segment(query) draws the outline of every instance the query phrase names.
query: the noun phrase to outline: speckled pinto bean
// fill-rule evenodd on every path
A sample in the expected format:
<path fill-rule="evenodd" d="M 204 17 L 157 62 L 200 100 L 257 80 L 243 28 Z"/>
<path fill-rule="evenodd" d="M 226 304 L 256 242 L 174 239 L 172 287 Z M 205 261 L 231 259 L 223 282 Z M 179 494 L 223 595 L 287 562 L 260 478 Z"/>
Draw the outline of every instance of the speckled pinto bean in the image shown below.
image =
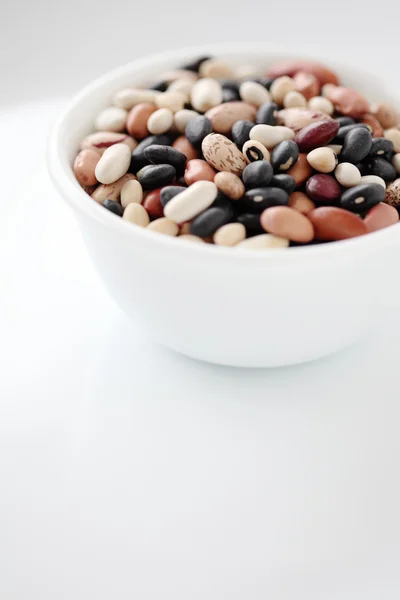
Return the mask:
<path fill-rule="evenodd" d="M 296 58 L 272 64 L 247 64 L 207 55 L 176 63 L 175 67 L 159 73 L 151 80 L 146 73 L 129 87 L 99 97 L 92 112 L 92 132 L 81 141 L 79 151 L 71 162 L 75 177 L 88 201 L 95 201 L 115 217 L 148 229 L 148 236 L 163 234 L 181 240 L 247 251 L 278 251 L 299 252 L 294 246 L 339 241 L 383 229 L 398 222 L 400 211 L 400 114 L 398 108 L 384 102 L 373 104 L 357 88 L 356 79 L 344 88 L 337 73 L 317 61 Z"/>

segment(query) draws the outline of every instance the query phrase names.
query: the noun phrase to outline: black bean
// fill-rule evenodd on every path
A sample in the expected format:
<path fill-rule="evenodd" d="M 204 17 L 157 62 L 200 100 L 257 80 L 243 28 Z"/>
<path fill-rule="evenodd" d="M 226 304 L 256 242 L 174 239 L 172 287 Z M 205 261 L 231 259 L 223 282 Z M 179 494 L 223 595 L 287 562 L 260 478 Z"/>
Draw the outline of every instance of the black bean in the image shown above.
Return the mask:
<path fill-rule="evenodd" d="M 202 63 L 211 58 L 210 56 L 204 56 L 199 58 L 188 63 L 181 67 L 182 69 L 187 70 L 198 72 Z"/>
<path fill-rule="evenodd" d="M 356 163 L 362 161 L 368 154 L 372 145 L 372 139 L 370 131 L 364 128 L 358 127 L 351 130 L 346 134 L 339 157 L 341 162 L 345 162 Z"/>
<path fill-rule="evenodd" d="M 123 212 L 123 209 L 121 205 L 116 201 L 108 199 L 106 199 L 101 203 L 104 207 L 118 216 L 122 216 Z"/>
<path fill-rule="evenodd" d="M 381 185 L 371 183 L 369 184 L 361 184 L 350 188 L 342 194 L 340 202 L 341 206 L 345 209 L 354 212 L 361 213 L 371 208 L 385 199 L 386 191 Z"/>
<path fill-rule="evenodd" d="M 141 141 L 138 145 L 133 151 L 129 170 L 131 173 L 135 173 L 144 166 L 149 164 L 149 160 L 145 157 L 144 152 L 145 148 L 151 145 L 172 145 L 173 141 L 173 137 L 167 134 L 161 134 L 157 135 L 153 135 L 149 136 Z"/>
<path fill-rule="evenodd" d="M 287 205 L 289 198 L 288 193 L 279 188 L 271 187 L 262 187 L 248 190 L 243 197 L 243 207 L 244 205 L 249 212 L 262 212 L 263 210 L 272 206 L 283 205 Z"/>
<path fill-rule="evenodd" d="M 144 149 L 144 154 L 147 160 L 154 164 L 169 164 L 174 166 L 177 172 L 183 172 L 188 158 L 181 152 L 170 146 L 155 144 L 153 144 Z"/>
<path fill-rule="evenodd" d="M 344 139 L 349 132 L 355 129 L 359 129 L 359 128 L 371 131 L 370 127 L 366 124 L 356 123 L 340 127 L 334 139 L 340 141 L 338 142 L 343 142 Z"/>
<path fill-rule="evenodd" d="M 255 213 L 243 213 L 237 216 L 237 222 L 242 223 L 246 229 L 247 236 L 257 235 L 259 233 L 265 233 L 261 225 L 260 220 L 260 215 Z"/>
<path fill-rule="evenodd" d="M 256 124 L 265 124 L 273 126 L 276 125 L 276 118 L 275 114 L 279 109 L 276 103 L 272 102 L 266 102 L 260 106 L 257 112 L 256 119 Z"/>
<path fill-rule="evenodd" d="M 220 79 L 219 82 L 223 90 L 230 90 L 237 93 L 239 96 L 239 91 L 240 83 L 234 80 L 224 79 Z"/>
<path fill-rule="evenodd" d="M 355 165 L 359 170 L 362 176 L 367 174 L 367 165 L 363 162 L 358 162 L 360 163 L 355 163 Z"/>
<path fill-rule="evenodd" d="M 376 175 L 382 178 L 386 182 L 390 182 L 396 179 L 397 175 L 396 170 L 393 165 L 384 158 L 380 157 L 372 157 L 367 161 L 366 166 L 366 173 L 372 175 Z"/>
<path fill-rule="evenodd" d="M 388 139 L 384 138 L 374 138 L 372 141 L 372 145 L 369 154 L 372 156 L 377 155 L 381 156 L 393 152 L 393 142 Z"/>
<path fill-rule="evenodd" d="M 344 127 L 345 126 L 354 124 L 356 122 L 350 117 L 344 116 L 334 119 L 339 123 L 340 127 Z"/>
<path fill-rule="evenodd" d="M 279 174 L 273 176 L 269 184 L 272 187 L 276 187 L 282 189 L 289 194 L 290 194 L 295 190 L 297 185 L 295 180 L 292 176 L 285 174 Z"/>
<path fill-rule="evenodd" d="M 162 188 L 160 194 L 160 201 L 163 206 L 164 206 L 174 197 L 188 188 L 184 186 L 172 185 L 174 186 L 170 186 L 164 187 Z"/>
<path fill-rule="evenodd" d="M 239 120 L 232 126 L 231 135 L 234 142 L 239 148 L 241 150 L 245 142 L 249 140 L 249 134 L 251 130 L 254 126 L 254 123 L 248 120 Z"/>
<path fill-rule="evenodd" d="M 240 97 L 238 93 L 232 90 L 228 89 L 223 89 L 222 92 L 222 103 L 232 102 L 235 101 L 239 101 Z"/>
<path fill-rule="evenodd" d="M 169 82 L 163 80 L 161 81 L 156 82 L 148 87 L 148 89 L 157 91 L 164 92 L 166 91 L 169 85 Z"/>
<path fill-rule="evenodd" d="M 188 139 L 195 147 L 200 148 L 202 143 L 203 139 L 213 131 L 211 120 L 204 115 L 200 115 L 191 119 L 188 123 L 185 129 L 185 134 Z"/>
<path fill-rule="evenodd" d="M 207 237 L 213 235 L 218 228 L 227 223 L 228 223 L 231 218 L 231 214 L 229 211 L 219 207 L 211 207 L 193 219 L 190 225 L 190 232 L 194 235 L 201 237 Z"/>
<path fill-rule="evenodd" d="M 271 156 L 271 163 L 275 171 L 285 171 L 291 168 L 295 164 L 298 159 L 299 155 L 299 149 L 297 144 L 292 140 L 285 140 L 277 145 L 273 150 Z"/>
<path fill-rule="evenodd" d="M 388 152 L 382 157 L 386 160 L 392 164 L 393 158 L 396 153 L 394 150 L 392 150 Z"/>
<path fill-rule="evenodd" d="M 148 165 L 142 168 L 137 174 L 137 178 L 144 189 L 155 189 L 171 183 L 176 176 L 176 168 L 169 164 L 158 164 L 156 165 Z"/>
<path fill-rule="evenodd" d="M 231 214 L 232 218 L 234 216 L 234 212 L 231 201 L 230 200 L 227 196 L 220 191 L 218 191 L 217 196 L 212 205 L 210 206 L 214 207 L 223 208 L 224 210 L 228 210 Z"/>
<path fill-rule="evenodd" d="M 259 160 L 251 163 L 246 166 L 242 174 L 242 179 L 247 189 L 253 188 L 265 187 L 269 184 L 273 175 L 273 170 L 271 164 L 263 160 Z"/>

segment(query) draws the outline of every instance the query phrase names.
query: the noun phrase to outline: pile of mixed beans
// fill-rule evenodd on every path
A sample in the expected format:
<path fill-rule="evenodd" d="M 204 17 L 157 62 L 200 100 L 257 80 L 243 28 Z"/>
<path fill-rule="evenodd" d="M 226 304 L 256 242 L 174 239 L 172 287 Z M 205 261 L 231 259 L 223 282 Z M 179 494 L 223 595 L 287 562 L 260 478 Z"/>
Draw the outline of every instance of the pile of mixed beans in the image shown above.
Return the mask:
<path fill-rule="evenodd" d="M 204 57 L 178 69 L 163 73 L 158 81 L 148 87 L 125 88 L 116 93 L 110 106 L 95 117 L 95 132 L 83 139 L 74 166 L 75 177 L 91 198 L 126 221 L 153 231 L 189 240 L 243 248 L 275 248 L 348 239 L 387 227 L 399 221 L 400 197 L 400 116 L 395 107 L 385 103 L 372 104 L 356 90 L 341 86 L 337 74 L 317 62 L 303 60 L 283 61 L 273 65 L 264 74 L 249 67 L 235 67 L 218 58 Z"/>

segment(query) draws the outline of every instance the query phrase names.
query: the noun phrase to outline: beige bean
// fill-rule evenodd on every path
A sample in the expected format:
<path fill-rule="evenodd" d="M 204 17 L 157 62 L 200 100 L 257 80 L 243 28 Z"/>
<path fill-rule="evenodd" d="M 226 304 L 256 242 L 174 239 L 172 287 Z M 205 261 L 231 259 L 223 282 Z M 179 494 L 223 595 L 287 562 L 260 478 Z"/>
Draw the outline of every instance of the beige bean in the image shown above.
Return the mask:
<path fill-rule="evenodd" d="M 389 128 L 391 129 L 386 129 L 384 132 L 384 137 L 389 140 L 392 141 L 394 150 L 396 153 L 400 153 L 400 130 L 397 128 Z"/>
<path fill-rule="evenodd" d="M 337 87 L 335 84 L 330 83 L 326 83 L 326 84 L 322 86 L 321 91 L 321 95 L 326 98 L 329 98 L 333 90 L 333 89 Z"/>
<path fill-rule="evenodd" d="M 303 107 L 305 108 L 307 105 L 307 101 L 305 97 L 300 93 L 297 91 L 290 91 L 284 96 L 283 103 L 284 108 Z"/>
<path fill-rule="evenodd" d="M 182 79 L 177 79 L 171 83 L 168 87 L 168 92 L 177 92 L 183 94 L 187 103 L 189 101 L 191 90 L 195 82 L 185 78 Z"/>
<path fill-rule="evenodd" d="M 128 204 L 135 203 L 141 204 L 143 200 L 143 190 L 141 184 L 135 179 L 131 179 L 133 180 L 129 180 L 122 186 L 120 195 L 122 208 L 127 208 Z"/>
<path fill-rule="evenodd" d="M 245 187 L 241 179 L 236 175 L 232 173 L 224 171 L 222 171 L 215 174 L 214 181 L 220 191 L 232 200 L 238 200 L 244 195 L 245 191 Z"/>
<path fill-rule="evenodd" d="M 237 101 L 233 101 L 217 105 L 206 112 L 206 116 L 210 119 L 215 133 L 230 134 L 233 124 L 240 120 L 245 120 L 254 121 L 255 119 L 257 110 L 255 106 L 246 102 Z"/>
<path fill-rule="evenodd" d="M 372 183 L 381 185 L 385 190 L 386 188 L 386 182 L 381 177 L 374 175 L 366 175 L 361 177 L 360 183 L 363 184 Z"/>
<path fill-rule="evenodd" d="M 256 140 L 249 140 L 243 145 L 242 152 L 245 157 L 247 163 L 249 163 L 258 160 L 264 160 L 270 163 L 270 154 L 267 148 L 260 142 Z"/>
<path fill-rule="evenodd" d="M 240 85 L 239 92 L 240 96 L 243 101 L 248 103 L 257 107 L 266 102 L 271 102 L 271 96 L 267 89 L 262 85 L 256 82 L 252 81 L 245 81 Z"/>
<path fill-rule="evenodd" d="M 135 138 L 141 140 L 148 136 L 147 122 L 150 117 L 158 108 L 152 103 L 139 103 L 132 108 L 129 113 L 127 119 L 126 127 L 128 132 Z"/>
<path fill-rule="evenodd" d="M 101 204 L 105 199 L 116 200 L 120 198 L 121 189 L 127 181 L 134 180 L 137 178 L 132 174 L 128 173 L 120 179 L 110 184 L 104 184 L 100 185 L 92 192 L 91 197 L 96 201 Z"/>
<path fill-rule="evenodd" d="M 325 113 L 331 116 L 334 112 L 334 107 L 332 103 L 329 99 L 322 96 L 315 96 L 309 100 L 308 105 L 309 109 L 316 111 Z"/>
<path fill-rule="evenodd" d="M 295 90 L 295 84 L 294 80 L 290 77 L 286 76 L 282 76 L 275 79 L 272 84 L 270 88 L 270 93 L 273 101 L 279 105 L 283 104 L 284 97 L 290 92 Z"/>
<path fill-rule="evenodd" d="M 179 92 L 174 92 L 166 91 L 168 92 L 161 93 L 155 98 L 155 103 L 158 108 L 168 108 L 174 113 L 178 112 L 178 111 L 183 109 L 186 101 L 186 96 Z"/>
<path fill-rule="evenodd" d="M 170 130 L 173 124 L 174 116 L 171 110 L 167 108 L 161 108 L 152 113 L 149 118 L 147 122 L 147 128 L 150 134 L 161 134 L 166 132 Z"/>
<path fill-rule="evenodd" d="M 164 72 L 161 76 L 160 81 L 166 81 L 170 83 L 176 80 L 186 79 L 192 81 L 190 82 L 194 82 L 198 79 L 198 75 L 196 72 L 184 69 L 175 69 Z"/>
<path fill-rule="evenodd" d="M 191 102 L 194 109 L 200 112 L 205 112 L 214 107 L 222 103 L 222 89 L 219 82 L 210 78 L 205 78 L 197 81 L 193 87 L 191 93 Z"/>
<path fill-rule="evenodd" d="M 141 204 L 135 203 L 130 203 L 125 209 L 122 218 L 132 223 L 142 227 L 147 227 L 150 221 L 150 219 L 147 212 Z"/>
<path fill-rule="evenodd" d="M 233 68 L 228 62 L 221 59 L 214 58 L 210 58 L 210 59 L 203 61 L 200 66 L 199 72 L 200 76 L 204 78 L 223 79 L 230 79 L 235 78 L 235 73 Z"/>
<path fill-rule="evenodd" d="M 112 106 L 105 109 L 99 113 L 95 120 L 95 129 L 98 131 L 124 132 L 128 115 L 127 111 L 122 108 Z"/>
<path fill-rule="evenodd" d="M 299 107 L 284 109 L 277 112 L 277 120 L 279 124 L 288 127 L 297 133 L 300 130 L 314 122 L 325 121 L 331 121 L 332 119 L 328 114 L 321 112 Z"/>
<path fill-rule="evenodd" d="M 400 112 L 396 108 L 391 105 L 383 103 L 377 104 L 372 104 L 370 111 L 378 120 L 384 129 L 389 129 L 398 126 L 400 123 Z"/>
<path fill-rule="evenodd" d="M 185 240 L 190 242 L 203 243 L 204 243 L 204 240 L 201 238 L 195 235 L 191 234 L 183 234 L 179 236 L 180 241 L 181 240 Z"/>
<path fill-rule="evenodd" d="M 396 170 L 396 172 L 400 174 L 400 153 L 398 153 L 393 156 L 392 163 Z"/>
<path fill-rule="evenodd" d="M 334 151 L 336 155 L 339 155 L 341 152 L 343 146 L 339 144 L 328 144 L 327 147 Z"/>
<path fill-rule="evenodd" d="M 186 126 L 190 120 L 200 115 L 196 111 L 187 109 L 183 109 L 175 113 L 174 118 L 174 124 L 177 130 L 181 133 L 185 133 Z"/>
<path fill-rule="evenodd" d="M 338 165 L 335 170 L 335 176 L 337 180 L 342 186 L 347 187 L 352 187 L 361 184 L 361 174 L 358 168 L 354 164 L 345 162 Z"/>
<path fill-rule="evenodd" d="M 122 143 L 119 143 L 112 146 L 105 150 L 96 166 L 95 171 L 96 178 L 100 183 L 107 184 L 113 183 L 126 174 L 130 165 L 131 157 L 131 152 L 127 145 Z"/>
<path fill-rule="evenodd" d="M 289 240 L 281 237 L 270 234 L 260 234 L 244 240 L 238 243 L 235 247 L 237 248 L 253 250 L 258 250 L 276 248 L 284 248 L 289 246 Z"/>
<path fill-rule="evenodd" d="M 208 181 L 198 181 L 177 195 L 168 202 L 164 208 L 164 215 L 168 218 L 178 223 L 189 221 L 209 207 L 214 201 L 218 193 L 218 189 L 214 182 Z"/>
<path fill-rule="evenodd" d="M 308 218 L 296 210 L 287 206 L 275 206 L 270 208 L 265 209 L 261 215 L 260 220 L 261 225 L 265 231 L 274 235 L 300 243 L 306 243 L 312 241 L 314 234 L 313 224 L 308 219 Z"/>
<path fill-rule="evenodd" d="M 81 142 L 80 147 L 82 150 L 91 148 L 96 150 L 102 154 L 109 147 L 117 143 L 125 143 L 130 149 L 132 153 L 138 143 L 131 137 L 125 134 L 112 132 L 103 131 L 93 133 L 85 137 Z"/>
<path fill-rule="evenodd" d="M 239 223 L 229 223 L 221 227 L 214 233 L 213 240 L 216 245 L 225 246 L 234 246 L 238 244 L 246 238 L 246 230 L 243 224 Z"/>
<path fill-rule="evenodd" d="M 147 224 L 147 229 L 163 234 L 171 236 L 175 236 L 179 233 L 179 228 L 176 222 L 164 217 L 157 219 L 153 221 L 148 225 Z"/>
<path fill-rule="evenodd" d="M 324 147 L 320 147 L 313 150 L 307 154 L 307 160 L 311 167 L 317 171 L 321 173 L 329 173 L 333 171 L 337 165 L 338 162 L 336 154 L 330 148 Z"/>
<path fill-rule="evenodd" d="M 138 104 L 145 103 L 154 103 L 156 98 L 160 93 L 160 91 L 129 88 L 118 91 L 115 95 L 113 99 L 113 104 L 118 107 L 129 110 Z"/>
<path fill-rule="evenodd" d="M 251 64 L 243 64 L 245 65 L 240 65 L 235 68 L 235 79 L 241 81 L 261 78 L 265 75 L 263 69 Z"/>
<path fill-rule="evenodd" d="M 258 124 L 251 129 L 249 134 L 250 140 L 255 140 L 259 142 L 265 146 L 268 150 L 272 150 L 276 146 L 283 141 L 290 138 L 286 136 L 293 135 L 294 136 L 293 132 L 289 132 L 286 127 L 281 127 L 273 126 L 262 124 Z"/>
<path fill-rule="evenodd" d="M 97 180 L 95 174 L 95 168 L 101 157 L 101 154 L 97 150 L 91 149 L 87 149 L 80 151 L 75 160 L 73 168 L 75 176 L 81 186 L 92 186 L 97 184 Z"/>
<path fill-rule="evenodd" d="M 301 213 L 306 214 L 315 208 L 314 202 L 305 194 L 297 191 L 290 194 L 288 206 Z"/>

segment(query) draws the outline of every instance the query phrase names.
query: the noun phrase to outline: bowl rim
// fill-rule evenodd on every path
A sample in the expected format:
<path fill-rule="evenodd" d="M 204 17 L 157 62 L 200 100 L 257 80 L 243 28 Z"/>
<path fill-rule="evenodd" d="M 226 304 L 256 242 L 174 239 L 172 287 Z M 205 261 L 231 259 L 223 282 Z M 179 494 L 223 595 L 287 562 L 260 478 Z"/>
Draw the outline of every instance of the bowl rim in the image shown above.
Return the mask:
<path fill-rule="evenodd" d="M 125 221 L 95 202 L 88 201 L 88 196 L 76 180 L 70 163 L 63 155 L 62 129 L 68 116 L 88 96 L 99 90 L 99 95 L 107 83 L 130 72 L 137 73 L 159 62 L 186 62 L 201 55 L 213 55 L 218 56 L 226 54 L 242 55 L 251 60 L 252 55 L 259 59 L 262 55 L 273 60 L 292 58 L 314 59 L 310 54 L 298 54 L 295 48 L 288 47 L 286 52 L 277 51 L 268 44 L 260 43 L 241 42 L 190 46 L 165 52 L 159 52 L 135 60 L 107 72 L 89 83 L 68 102 L 53 126 L 48 139 L 46 161 L 49 174 L 55 188 L 73 209 L 119 234 L 127 241 L 137 238 L 161 251 L 176 251 L 180 248 L 194 258 L 208 257 L 216 261 L 223 260 L 229 262 L 231 266 L 242 262 L 262 265 L 308 258 L 325 259 L 331 255 L 336 256 L 343 253 L 368 251 L 372 252 L 389 244 L 400 234 L 400 222 L 384 229 L 351 239 L 312 245 L 283 248 L 273 248 L 263 251 L 254 249 L 223 247 L 205 243 L 195 243 L 170 236 L 159 234 Z M 323 58 L 324 64 L 343 71 L 348 70 L 348 65 Z M 374 75 L 357 67 L 357 76 L 373 78 Z"/>

